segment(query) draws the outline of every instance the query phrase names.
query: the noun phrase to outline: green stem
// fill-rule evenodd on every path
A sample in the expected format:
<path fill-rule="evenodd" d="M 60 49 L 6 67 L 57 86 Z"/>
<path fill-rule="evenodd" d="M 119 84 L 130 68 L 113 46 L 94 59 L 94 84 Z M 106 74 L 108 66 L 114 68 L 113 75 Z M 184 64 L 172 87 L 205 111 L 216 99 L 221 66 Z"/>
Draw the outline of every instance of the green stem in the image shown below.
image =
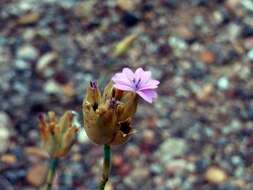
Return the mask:
<path fill-rule="evenodd" d="M 111 153 L 110 146 L 108 145 L 104 145 L 104 156 L 103 169 L 103 173 L 102 178 L 100 184 L 100 190 L 104 190 L 106 184 L 109 178 L 110 171 L 111 165 Z"/>
<path fill-rule="evenodd" d="M 49 169 L 48 171 L 46 185 L 45 190 L 51 190 L 52 188 L 53 181 L 55 176 L 56 171 L 58 166 L 59 160 L 58 158 L 51 158 L 50 161 Z"/>

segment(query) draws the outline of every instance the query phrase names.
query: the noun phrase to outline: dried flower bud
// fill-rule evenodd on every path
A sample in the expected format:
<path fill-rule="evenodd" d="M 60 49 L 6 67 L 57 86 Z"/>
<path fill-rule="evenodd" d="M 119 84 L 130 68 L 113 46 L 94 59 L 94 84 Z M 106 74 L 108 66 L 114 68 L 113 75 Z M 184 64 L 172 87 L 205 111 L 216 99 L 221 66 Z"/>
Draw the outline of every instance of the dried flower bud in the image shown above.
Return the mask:
<path fill-rule="evenodd" d="M 45 115 L 41 114 L 39 117 L 39 128 L 42 142 L 45 149 L 47 150 L 51 157 L 57 157 L 57 158 L 65 156 L 68 152 L 73 144 L 75 140 L 76 134 L 78 130 L 77 125 L 74 121 L 75 121 L 75 112 L 70 111 L 66 111 L 63 116 L 58 120 L 54 112 L 49 112 L 47 118 Z"/>
<path fill-rule="evenodd" d="M 83 103 L 84 125 L 85 130 L 88 136 L 91 140 L 97 144 L 105 144 L 116 145 L 124 143 L 127 141 L 133 132 L 130 126 L 130 122 L 136 110 L 137 106 L 137 97 L 134 93 L 121 91 L 114 88 L 111 82 L 105 87 L 105 89 L 102 97 L 100 96 L 100 92 L 97 86 L 94 88 L 92 82 L 90 87 L 88 87 L 86 97 Z M 127 126 L 128 130 L 123 130 Z"/>

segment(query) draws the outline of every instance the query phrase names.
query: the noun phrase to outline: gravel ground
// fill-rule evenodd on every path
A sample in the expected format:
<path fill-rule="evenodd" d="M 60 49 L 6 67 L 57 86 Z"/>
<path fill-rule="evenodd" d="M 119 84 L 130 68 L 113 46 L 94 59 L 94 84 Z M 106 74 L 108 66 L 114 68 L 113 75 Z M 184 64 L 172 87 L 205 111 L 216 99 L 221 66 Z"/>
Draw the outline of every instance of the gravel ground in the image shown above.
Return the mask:
<path fill-rule="evenodd" d="M 138 131 L 128 143 L 113 149 L 111 180 L 106 190 L 253 190 L 253 148 L 253 79 L 253 0 L 245 0 L 103 0 L 0 0 L 0 7 L 0 189 L 13 190 L 28 190 L 39 189 L 46 171 L 47 155 L 41 150 L 37 124 L 38 113 L 52 110 L 60 114 L 67 109 L 79 111 L 79 119 L 82 120 L 81 107 L 86 87 L 91 79 L 99 79 L 101 86 L 116 72 L 127 66 L 133 68 L 142 67 L 152 71 L 154 78 L 161 81 L 158 91 L 159 97 L 153 105 L 141 102 L 133 125 Z M 95 190 L 101 171 L 101 164 L 102 147 L 92 144 L 85 135 L 84 131 L 80 131 L 76 143 L 67 157 L 62 160 L 55 183 L 55 189 L 64 190 Z M 125 53 L 116 57 L 114 51 L 117 44 L 130 35 L 139 33 L 138 37 Z"/>

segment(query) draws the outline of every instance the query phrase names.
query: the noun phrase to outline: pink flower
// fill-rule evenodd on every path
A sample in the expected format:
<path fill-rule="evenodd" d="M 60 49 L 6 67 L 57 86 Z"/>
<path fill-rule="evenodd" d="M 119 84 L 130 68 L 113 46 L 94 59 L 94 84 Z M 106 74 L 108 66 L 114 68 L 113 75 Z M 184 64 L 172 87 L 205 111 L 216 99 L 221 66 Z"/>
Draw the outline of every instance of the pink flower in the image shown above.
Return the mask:
<path fill-rule="evenodd" d="M 113 83 L 114 81 L 114 87 L 121 90 L 127 91 L 131 91 L 136 93 L 140 96 L 146 101 L 150 103 L 152 103 L 154 99 L 158 98 L 157 97 L 157 94 L 155 90 L 160 82 L 151 78 L 151 72 L 149 71 L 145 71 L 141 68 L 138 68 L 134 73 L 131 69 L 127 68 L 123 68 L 122 72 L 120 73 L 116 73 L 112 78 Z"/>

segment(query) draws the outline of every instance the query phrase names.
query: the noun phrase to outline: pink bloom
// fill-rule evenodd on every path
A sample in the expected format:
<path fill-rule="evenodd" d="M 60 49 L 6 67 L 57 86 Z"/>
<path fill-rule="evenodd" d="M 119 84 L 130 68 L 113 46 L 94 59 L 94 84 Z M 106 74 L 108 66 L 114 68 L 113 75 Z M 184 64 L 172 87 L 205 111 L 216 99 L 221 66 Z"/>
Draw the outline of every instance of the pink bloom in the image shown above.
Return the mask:
<path fill-rule="evenodd" d="M 114 87 L 121 90 L 127 91 L 131 91 L 136 93 L 140 96 L 146 101 L 150 103 L 152 103 L 154 99 L 158 98 L 157 97 L 157 94 L 155 90 L 160 82 L 151 78 L 151 72 L 149 71 L 145 71 L 141 68 L 138 68 L 134 73 L 131 69 L 127 68 L 123 68 L 122 72 L 120 73 L 116 73 L 112 78 L 113 83 L 114 81 Z"/>

